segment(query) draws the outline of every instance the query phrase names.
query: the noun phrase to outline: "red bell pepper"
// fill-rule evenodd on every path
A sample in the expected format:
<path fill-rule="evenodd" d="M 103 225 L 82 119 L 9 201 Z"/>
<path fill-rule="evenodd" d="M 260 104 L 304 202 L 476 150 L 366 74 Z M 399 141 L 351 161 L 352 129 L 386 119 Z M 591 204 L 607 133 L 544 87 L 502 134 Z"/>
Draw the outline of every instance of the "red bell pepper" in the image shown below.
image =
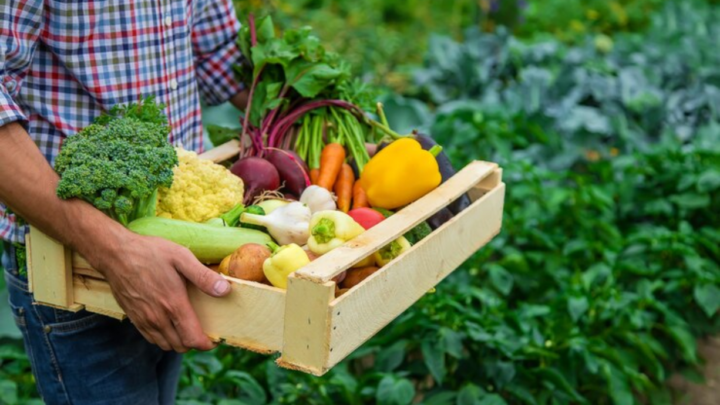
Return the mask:
<path fill-rule="evenodd" d="M 351 217 L 366 230 L 376 225 L 384 220 L 386 218 L 381 213 L 373 209 L 365 207 L 349 210 L 348 215 Z"/>

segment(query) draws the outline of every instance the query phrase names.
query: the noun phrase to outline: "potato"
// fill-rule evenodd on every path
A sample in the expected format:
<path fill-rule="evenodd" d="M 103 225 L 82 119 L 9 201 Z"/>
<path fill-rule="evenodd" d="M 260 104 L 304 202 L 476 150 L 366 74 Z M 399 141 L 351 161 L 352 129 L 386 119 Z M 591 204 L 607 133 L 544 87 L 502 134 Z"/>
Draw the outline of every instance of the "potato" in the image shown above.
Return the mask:
<path fill-rule="evenodd" d="M 226 256 L 217 267 L 217 271 L 222 274 L 224 275 L 228 275 L 228 265 L 230 260 L 232 256 L 232 254 L 227 256 Z"/>
<path fill-rule="evenodd" d="M 229 257 L 227 265 L 227 276 L 249 281 L 261 282 L 265 282 L 265 276 L 263 272 L 263 264 L 265 260 L 271 256 L 271 252 L 269 248 L 261 244 L 248 243 L 240 247 Z"/>
<path fill-rule="evenodd" d="M 344 289 L 348 289 L 355 286 L 368 277 L 380 269 L 374 266 L 369 266 L 367 267 L 352 269 L 348 270 L 345 278 L 342 283 L 341 287 Z"/>

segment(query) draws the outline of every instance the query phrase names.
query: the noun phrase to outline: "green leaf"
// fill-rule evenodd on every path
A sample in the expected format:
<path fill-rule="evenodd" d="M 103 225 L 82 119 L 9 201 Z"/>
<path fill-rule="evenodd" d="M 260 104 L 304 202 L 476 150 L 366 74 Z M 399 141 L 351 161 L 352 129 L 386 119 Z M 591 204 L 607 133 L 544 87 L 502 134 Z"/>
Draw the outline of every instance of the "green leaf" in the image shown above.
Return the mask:
<path fill-rule="evenodd" d="M 0 380 L 0 402 L 4 404 L 13 405 L 18 404 L 18 398 L 17 385 L 14 381 L 8 380 Z"/>
<path fill-rule="evenodd" d="M 481 397 L 479 401 L 476 402 L 477 405 L 507 405 L 506 401 L 503 398 L 496 394 L 488 394 L 490 395 L 485 395 Z"/>
<path fill-rule="evenodd" d="M 554 368 L 543 368 L 536 371 L 536 372 L 541 378 L 550 382 L 557 388 L 560 389 L 572 397 L 574 400 L 584 404 L 588 402 L 573 388 L 573 387 L 567 380 L 561 372 Z"/>
<path fill-rule="evenodd" d="M 445 374 L 445 351 L 441 348 L 439 343 L 432 340 L 423 340 L 421 347 L 424 361 L 428 369 L 435 380 L 438 384 L 442 384 Z"/>
<path fill-rule="evenodd" d="M 259 83 L 254 92 L 252 104 L 250 108 L 250 123 L 256 127 L 260 127 L 262 119 L 275 104 L 282 101 L 277 98 L 281 90 L 282 84 L 277 82 L 269 83 L 264 80 Z"/>
<path fill-rule="evenodd" d="M 608 383 L 608 391 L 614 405 L 634 405 L 635 403 L 626 375 L 625 375 L 613 365 L 606 361 L 603 368 L 606 379 Z"/>
<path fill-rule="evenodd" d="M 273 22 L 271 17 L 268 15 L 261 18 L 256 22 L 256 29 L 257 39 L 258 43 L 264 43 L 270 40 L 275 38 L 275 30 Z"/>
<path fill-rule="evenodd" d="M 249 374 L 245 372 L 233 370 L 229 370 L 225 375 L 225 377 L 231 380 L 238 388 L 238 399 L 249 405 L 262 405 L 266 403 L 267 399 L 266 393 L 262 386 Z"/>
<path fill-rule="evenodd" d="M 580 317 L 588 310 L 589 306 L 588 300 L 584 295 L 579 297 L 570 297 L 568 300 L 568 310 L 573 321 L 577 322 Z"/>
<path fill-rule="evenodd" d="M 331 67 L 325 63 L 316 63 L 307 61 L 303 59 L 298 59 L 289 64 L 285 70 L 287 83 L 296 90 L 304 97 L 313 98 L 317 95 L 341 76 L 342 71 Z"/>
<path fill-rule="evenodd" d="M 673 202 L 682 208 L 689 209 L 696 209 L 708 207 L 710 203 L 710 199 L 709 195 L 705 194 L 687 193 L 677 195 L 673 195 L 669 197 L 669 200 Z"/>
<path fill-rule="evenodd" d="M 473 384 L 468 384 L 459 391 L 457 398 L 456 405 L 476 405 L 480 397 L 485 394 L 485 391 L 481 388 Z"/>
<path fill-rule="evenodd" d="M 254 47 L 252 49 L 252 59 L 254 67 L 253 76 L 256 77 L 264 66 L 270 64 L 277 64 L 285 68 L 289 65 L 291 61 L 299 56 L 296 50 L 284 41 L 276 38 L 268 40 L 266 43 L 259 43 Z"/>
<path fill-rule="evenodd" d="M 457 394 L 451 391 L 442 391 L 430 395 L 422 401 L 422 405 L 455 405 Z"/>
<path fill-rule="evenodd" d="M 412 383 L 408 380 L 403 378 L 397 381 L 395 385 L 393 397 L 394 399 L 394 403 L 398 405 L 406 405 L 411 403 L 415 395 L 415 389 Z"/>
<path fill-rule="evenodd" d="M 376 357 L 376 368 L 382 372 L 391 372 L 401 365 L 406 353 L 406 349 L 407 341 L 401 340 L 396 342 L 392 345 L 380 351 Z"/>
<path fill-rule="evenodd" d="M 304 59 L 311 62 L 318 62 L 322 60 L 326 54 L 325 50 L 321 44 L 320 40 L 315 36 L 311 34 L 311 27 L 303 27 L 298 29 L 290 29 L 285 31 L 284 38 L 287 43 L 293 45 Z"/>
<path fill-rule="evenodd" d="M 11 310 L 8 304 L 0 305 L 0 338 L 7 337 L 13 339 L 22 339 L 22 333 L 15 323 Z M 8 303 L 8 292 L 4 287 L 0 289 L 0 302 L 4 303 Z M 3 359 L 1 351 L 5 347 L 0 345 L 0 359 Z M 2 255 L 2 251 L 0 249 L 0 255 Z"/>
<path fill-rule="evenodd" d="M 696 285 L 693 292 L 696 303 L 700 306 L 708 317 L 711 318 L 715 315 L 720 307 L 720 290 L 715 284 L 703 284 L 701 285 Z"/>
<path fill-rule="evenodd" d="M 211 143 L 216 147 L 223 144 L 228 142 L 234 139 L 238 139 L 241 132 L 241 128 L 228 128 L 211 124 L 205 126 L 208 132 Z"/>
<path fill-rule="evenodd" d="M 503 267 L 496 264 L 492 264 L 488 266 L 488 270 L 491 283 L 504 295 L 508 295 L 512 289 L 514 281 L 513 276 L 506 270 Z"/>
<path fill-rule="evenodd" d="M 695 339 L 686 326 L 677 324 L 675 325 L 668 325 L 667 328 L 670 335 L 680 347 L 683 358 L 692 364 L 697 364 L 696 342 Z"/>
<path fill-rule="evenodd" d="M 376 391 L 376 398 L 378 405 L 409 405 L 413 400 L 415 393 L 414 387 L 410 381 L 404 378 L 398 379 L 390 375 L 388 375 L 381 380 Z"/>
<path fill-rule="evenodd" d="M 701 193 L 705 193 L 716 190 L 720 187 L 720 171 L 714 170 L 707 170 L 700 175 L 697 182 L 697 191 Z"/>
<path fill-rule="evenodd" d="M 506 388 L 506 392 L 520 400 L 524 403 L 528 405 L 538 405 L 535 396 L 530 392 L 528 388 L 522 385 L 516 384 L 511 384 Z"/>
<path fill-rule="evenodd" d="M 462 341 L 463 337 L 462 334 L 448 328 L 444 327 L 440 329 L 441 341 L 444 346 L 444 351 L 450 355 L 456 358 L 461 358 L 463 354 L 463 345 Z"/>

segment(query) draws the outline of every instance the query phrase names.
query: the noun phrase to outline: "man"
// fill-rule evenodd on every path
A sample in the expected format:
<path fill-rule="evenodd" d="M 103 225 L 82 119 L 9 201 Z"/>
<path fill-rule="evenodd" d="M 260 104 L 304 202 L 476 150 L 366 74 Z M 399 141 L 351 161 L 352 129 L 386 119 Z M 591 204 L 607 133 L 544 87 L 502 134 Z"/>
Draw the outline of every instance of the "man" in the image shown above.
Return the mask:
<path fill-rule="evenodd" d="M 187 298 L 185 282 L 192 282 L 208 294 L 219 297 L 229 293 L 229 283 L 199 263 L 187 249 L 164 240 L 135 235 L 82 200 L 60 200 L 55 194 L 58 177 L 51 167 L 66 137 L 72 136 L 113 105 L 137 101 L 151 95 L 167 105 L 166 111 L 172 130 L 169 141 L 191 150 L 202 150 L 200 96 L 211 105 L 230 100 L 240 109 L 247 99 L 242 85 L 234 80 L 231 66 L 242 58 L 235 42 L 239 26 L 231 0 L 71 0 L 4 0 L 0 6 L 0 202 L 0 238 L 6 241 L 3 258 L 11 308 L 21 330 L 40 394 L 48 404 L 153 404 L 174 402 L 182 352 L 189 349 L 208 350 L 215 346 L 204 334 Z M 19 216 L 84 256 L 108 281 L 117 300 L 130 319 L 122 322 L 83 311 L 72 313 L 36 305 L 27 290 L 27 279 L 18 272 L 17 258 L 9 242 L 23 243 L 27 228 L 19 224 Z"/>

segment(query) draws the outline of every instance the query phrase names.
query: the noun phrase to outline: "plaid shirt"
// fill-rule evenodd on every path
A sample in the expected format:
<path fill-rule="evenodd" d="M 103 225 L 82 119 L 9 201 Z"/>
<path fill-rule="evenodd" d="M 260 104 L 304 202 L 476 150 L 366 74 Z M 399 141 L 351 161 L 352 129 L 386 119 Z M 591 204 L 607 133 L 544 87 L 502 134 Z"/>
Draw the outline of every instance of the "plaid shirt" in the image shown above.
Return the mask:
<path fill-rule="evenodd" d="M 172 130 L 168 141 L 191 150 L 202 151 L 202 140 L 200 97 L 210 105 L 222 103 L 242 89 L 242 84 L 235 81 L 231 67 L 241 56 L 235 40 L 240 27 L 231 0 L 4 0 L 0 6 L 0 126 L 16 121 L 23 124 L 49 163 L 53 165 L 65 138 L 74 134 L 92 122 L 100 113 L 116 104 L 132 102 L 151 94 L 167 105 L 166 111 Z M 16 218 L 0 203 L 0 239 L 23 243 L 26 229 L 16 224 Z"/>

